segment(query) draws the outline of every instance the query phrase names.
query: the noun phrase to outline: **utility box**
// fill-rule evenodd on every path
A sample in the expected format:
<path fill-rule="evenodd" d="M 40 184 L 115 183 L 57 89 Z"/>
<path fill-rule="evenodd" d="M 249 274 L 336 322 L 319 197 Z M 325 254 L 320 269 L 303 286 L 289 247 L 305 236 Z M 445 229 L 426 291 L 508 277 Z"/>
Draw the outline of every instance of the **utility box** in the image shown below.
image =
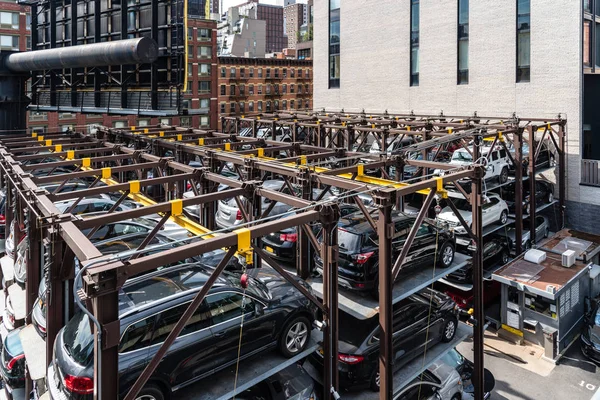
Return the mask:
<path fill-rule="evenodd" d="M 543 326 L 544 347 L 544 356 L 549 359 L 553 361 L 557 353 L 557 344 L 556 340 L 557 336 L 557 330 L 547 326 Z"/>

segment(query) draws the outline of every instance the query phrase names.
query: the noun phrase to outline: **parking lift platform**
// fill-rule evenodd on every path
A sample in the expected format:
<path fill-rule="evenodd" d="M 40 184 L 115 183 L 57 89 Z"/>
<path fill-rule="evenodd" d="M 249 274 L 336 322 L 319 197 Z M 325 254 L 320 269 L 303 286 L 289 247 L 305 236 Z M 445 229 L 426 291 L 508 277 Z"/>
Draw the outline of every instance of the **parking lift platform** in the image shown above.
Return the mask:
<path fill-rule="evenodd" d="M 46 342 L 38 334 L 34 326 L 30 324 L 23 328 L 19 334 L 25 356 L 27 369 L 32 380 L 38 380 L 46 377 Z"/>
<path fill-rule="evenodd" d="M 469 262 L 470 257 L 457 252 L 455 256 L 453 264 L 448 268 L 442 268 L 424 267 L 410 273 L 395 283 L 393 287 L 392 300 L 394 304 L 411 295 L 421 290 L 449 274 L 465 266 Z M 350 291 L 340 287 L 338 295 L 339 308 L 354 317 L 363 320 L 371 318 L 377 315 L 379 311 L 378 301 L 372 298 L 369 293 L 359 293 L 354 291 Z M 321 277 L 308 280 L 317 297 L 323 298 L 323 282 Z"/>
<path fill-rule="evenodd" d="M 6 255 L 1 258 L 0 259 L 0 266 L 2 270 L 3 277 L 7 283 L 8 284 L 12 283 L 14 279 L 14 261 L 10 256 Z"/>
<path fill-rule="evenodd" d="M 240 361 L 237 380 L 237 385 L 234 391 L 234 385 L 236 373 L 236 366 L 235 364 L 205 379 L 186 387 L 186 394 L 181 394 L 177 393 L 175 397 L 179 400 L 226 400 L 238 395 L 253 386 L 288 367 L 289 366 L 299 362 L 313 352 L 317 351 L 322 341 L 323 336 L 321 332 L 315 329 L 312 332 L 310 341 L 305 351 L 292 358 L 285 358 L 276 350 L 269 351 L 260 356 L 245 360 Z M 192 389 L 197 386 L 197 390 Z"/>
<path fill-rule="evenodd" d="M 417 357 L 399 370 L 394 373 L 393 380 L 394 396 L 413 380 L 418 377 L 419 374 L 441 358 L 449 351 L 472 335 L 473 332 L 472 327 L 460 322 L 453 340 L 447 343 L 438 343 L 427 349 L 426 355 Z M 340 395 L 343 400 L 379 400 L 379 394 L 368 390 L 363 391 L 351 392 L 341 392 Z M 304 368 L 313 379 L 320 381 L 320 376 L 307 360 L 303 365 Z"/>

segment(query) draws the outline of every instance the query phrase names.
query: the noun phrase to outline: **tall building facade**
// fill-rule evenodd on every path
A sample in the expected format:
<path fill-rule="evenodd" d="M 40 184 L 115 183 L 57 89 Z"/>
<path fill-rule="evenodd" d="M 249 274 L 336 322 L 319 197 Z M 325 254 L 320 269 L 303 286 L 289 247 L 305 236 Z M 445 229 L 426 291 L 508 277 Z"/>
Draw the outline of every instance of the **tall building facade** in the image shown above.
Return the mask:
<path fill-rule="evenodd" d="M 284 35 L 283 10 L 282 6 L 271 5 L 259 3 L 259 0 L 251 0 L 237 7 L 240 15 L 246 15 L 251 14 L 251 10 L 256 10 L 256 19 L 266 21 L 266 53 L 280 52 L 287 47 L 287 37 Z"/>
<path fill-rule="evenodd" d="M 93 132 L 96 125 L 117 126 L 137 125 L 142 126 L 160 123 L 216 129 L 218 120 L 217 91 L 217 65 L 216 22 L 195 18 L 191 11 L 188 23 L 188 84 L 187 91 L 184 95 L 183 108 L 185 116 L 154 118 L 138 117 L 134 115 L 123 116 L 103 114 L 92 114 L 49 112 L 41 112 L 31 109 L 28 113 L 27 126 L 39 132 L 58 131 L 70 129 L 78 129 Z M 25 51 L 31 49 L 31 17 L 29 7 L 23 6 L 14 2 L 0 1 L 0 51 Z M 202 5 L 206 4 L 203 0 Z"/>
<path fill-rule="evenodd" d="M 267 59 L 228 57 L 219 57 L 219 116 L 253 115 L 278 111 L 313 110 L 313 89 L 312 85 L 313 69 L 312 61 L 271 58 Z"/>
<path fill-rule="evenodd" d="M 426 1 L 412 0 L 367 0 L 360 2 L 327 0 L 314 2 L 315 39 L 314 94 L 315 108 L 376 111 L 405 112 L 456 115 L 510 115 L 514 113 L 529 117 L 556 117 L 559 113 L 567 119 L 567 224 L 584 230 L 597 232 L 600 228 L 591 224 L 588 216 L 600 213 L 600 182 L 591 182 L 585 176 L 586 157 L 600 158 L 600 117 L 596 106 L 600 87 L 596 66 L 600 64 L 598 46 L 592 46 L 596 17 L 600 12 L 598 1 L 542 2 L 528 0 L 489 2 L 461 0 Z M 587 35 L 585 52 L 582 42 L 583 32 Z"/>
<path fill-rule="evenodd" d="M 299 3 L 289 5 L 284 8 L 284 21 L 285 27 L 284 31 L 287 37 L 288 42 L 287 47 L 295 50 L 297 43 L 300 42 L 301 27 L 306 23 L 306 11 L 307 5 Z"/>

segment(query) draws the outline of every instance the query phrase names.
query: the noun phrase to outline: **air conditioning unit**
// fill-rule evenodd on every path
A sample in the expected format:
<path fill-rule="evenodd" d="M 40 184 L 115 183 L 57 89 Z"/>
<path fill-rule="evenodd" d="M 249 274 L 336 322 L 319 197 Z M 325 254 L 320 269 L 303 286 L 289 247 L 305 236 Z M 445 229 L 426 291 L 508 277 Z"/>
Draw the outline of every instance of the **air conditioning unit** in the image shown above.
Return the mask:
<path fill-rule="evenodd" d="M 529 262 L 536 263 L 534 264 L 539 264 L 542 262 L 546 260 L 546 253 L 543 251 L 535 249 L 531 249 L 525 253 L 524 259 Z"/>
<path fill-rule="evenodd" d="M 546 291 L 552 294 L 555 294 L 556 292 L 556 286 L 552 285 L 547 285 L 546 287 Z"/>
<path fill-rule="evenodd" d="M 562 266 L 568 268 L 569 268 L 575 263 L 576 259 L 576 252 L 572 250 L 566 250 L 566 251 L 562 253 Z"/>

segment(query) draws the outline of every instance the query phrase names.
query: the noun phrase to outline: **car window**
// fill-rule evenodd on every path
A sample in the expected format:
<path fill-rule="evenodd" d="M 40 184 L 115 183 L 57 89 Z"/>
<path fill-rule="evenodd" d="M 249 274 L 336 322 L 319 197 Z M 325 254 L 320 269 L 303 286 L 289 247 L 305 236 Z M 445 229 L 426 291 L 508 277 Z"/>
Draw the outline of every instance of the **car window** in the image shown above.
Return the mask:
<path fill-rule="evenodd" d="M 493 151 L 491 157 L 492 155 L 492 161 L 494 161 L 498 160 L 499 156 L 498 158 L 498 153 L 497 151 Z"/>
<path fill-rule="evenodd" d="M 427 317 L 429 313 L 429 309 L 428 305 L 422 304 L 414 304 L 410 306 L 408 313 L 408 317 L 413 321 L 421 320 L 422 318 Z"/>
<path fill-rule="evenodd" d="M 104 211 L 108 211 L 111 207 L 113 205 L 104 201 L 95 201 L 92 205 L 92 212 Z"/>
<path fill-rule="evenodd" d="M 150 229 L 146 227 L 138 225 L 123 223 L 117 223 L 113 225 L 113 229 L 112 233 L 113 237 L 119 236 L 136 233 L 146 233 L 150 231 Z"/>
<path fill-rule="evenodd" d="M 419 228 L 416 237 L 427 236 L 431 233 L 430 226 L 427 224 L 422 224 Z"/>
<path fill-rule="evenodd" d="M 103 240 L 108 238 L 109 228 L 109 226 L 105 225 L 97 230 L 91 237 L 90 239 L 96 241 Z M 92 229 L 91 228 L 89 229 L 83 230 L 82 232 L 87 236 Z"/>
<path fill-rule="evenodd" d="M 393 320 L 393 332 L 396 333 L 400 331 L 413 323 L 413 319 L 411 317 L 411 305 L 405 305 L 394 313 Z"/>
<path fill-rule="evenodd" d="M 426 383 L 419 385 L 412 388 L 402 395 L 399 400 L 428 400 L 432 399 L 436 391 L 436 388 L 429 384 Z"/>
<path fill-rule="evenodd" d="M 207 297 L 207 302 L 214 325 L 241 316 L 243 312 L 244 314 L 252 312 L 254 309 L 254 304 L 251 298 L 247 297 L 244 300 L 242 295 L 238 293 L 226 292 L 211 295 Z"/>
<path fill-rule="evenodd" d="M 502 150 L 499 150 L 500 157 L 503 158 L 507 157 L 506 150 L 504 149 L 500 149 Z"/>
<path fill-rule="evenodd" d="M 151 342 L 153 329 L 153 323 L 155 316 L 153 316 L 132 324 L 127 328 L 122 337 L 119 347 L 119 352 L 122 353 L 139 349 L 149 346 Z"/>
<path fill-rule="evenodd" d="M 190 303 L 189 302 L 164 311 L 159 315 L 158 319 L 152 340 L 152 345 L 164 342 L 184 313 Z M 211 314 L 205 302 L 203 302 L 198 308 L 179 335 L 180 336 L 192 333 L 211 326 Z"/>
<path fill-rule="evenodd" d="M 76 215 L 81 214 L 88 212 L 89 208 L 89 204 L 81 204 L 81 203 L 77 205 L 73 211 L 72 214 Z M 69 209 L 70 207 L 70 205 L 65 208 L 65 211 Z"/>

